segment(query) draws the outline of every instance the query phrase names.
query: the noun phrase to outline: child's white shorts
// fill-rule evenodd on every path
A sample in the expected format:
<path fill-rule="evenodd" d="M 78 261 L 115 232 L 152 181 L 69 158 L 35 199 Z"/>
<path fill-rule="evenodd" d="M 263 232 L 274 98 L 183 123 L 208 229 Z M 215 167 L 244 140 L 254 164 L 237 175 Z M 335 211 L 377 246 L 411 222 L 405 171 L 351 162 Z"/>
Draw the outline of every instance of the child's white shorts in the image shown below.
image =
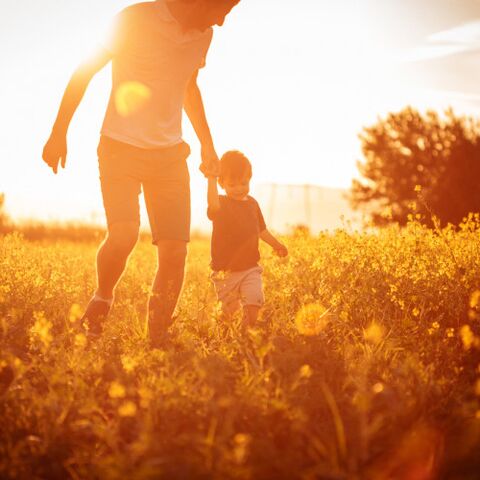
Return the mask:
<path fill-rule="evenodd" d="M 246 270 L 233 272 L 225 271 L 216 271 L 212 272 L 211 277 L 214 285 L 218 300 L 227 305 L 234 303 L 240 302 L 242 306 L 250 305 L 261 307 L 264 303 L 264 298 L 262 286 L 262 275 L 263 269 L 259 265 Z"/>

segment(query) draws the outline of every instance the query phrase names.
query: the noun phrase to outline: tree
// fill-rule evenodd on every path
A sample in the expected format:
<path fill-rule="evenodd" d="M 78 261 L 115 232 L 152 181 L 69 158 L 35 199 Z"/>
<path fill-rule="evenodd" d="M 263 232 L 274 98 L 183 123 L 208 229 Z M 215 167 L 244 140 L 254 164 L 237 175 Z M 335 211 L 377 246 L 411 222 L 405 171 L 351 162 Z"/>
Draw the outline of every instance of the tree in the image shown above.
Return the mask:
<path fill-rule="evenodd" d="M 442 118 L 435 111 L 429 111 L 422 115 L 410 106 L 397 113 L 390 113 L 386 119 L 379 119 L 375 125 L 364 128 L 359 136 L 365 161 L 356 163 L 362 178 L 358 180 L 353 180 L 350 195 L 350 202 L 355 209 L 368 204 L 373 222 L 378 225 L 394 222 L 404 225 L 415 201 L 418 213 L 425 214 L 429 219 L 431 210 L 443 223 L 458 224 L 470 212 L 480 212 L 480 124 L 472 118 L 464 117 L 456 117 L 451 109 L 447 110 Z M 417 202 L 420 188 L 421 201 Z"/>

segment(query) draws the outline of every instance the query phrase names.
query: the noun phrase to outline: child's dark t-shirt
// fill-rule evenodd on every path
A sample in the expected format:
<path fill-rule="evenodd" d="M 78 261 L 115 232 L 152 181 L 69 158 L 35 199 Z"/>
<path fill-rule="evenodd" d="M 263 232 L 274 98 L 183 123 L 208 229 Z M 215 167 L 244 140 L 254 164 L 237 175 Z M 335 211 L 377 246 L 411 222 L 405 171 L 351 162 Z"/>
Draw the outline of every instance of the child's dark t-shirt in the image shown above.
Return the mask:
<path fill-rule="evenodd" d="M 209 207 L 207 212 L 208 218 L 213 222 L 213 229 L 211 243 L 212 269 L 216 271 L 222 270 L 237 271 L 245 270 L 256 266 L 260 258 L 258 245 L 259 241 L 259 233 L 267 228 L 260 208 L 256 200 L 249 196 L 244 200 L 235 200 L 223 195 L 219 196 L 220 206 L 219 210 L 213 213 Z"/>

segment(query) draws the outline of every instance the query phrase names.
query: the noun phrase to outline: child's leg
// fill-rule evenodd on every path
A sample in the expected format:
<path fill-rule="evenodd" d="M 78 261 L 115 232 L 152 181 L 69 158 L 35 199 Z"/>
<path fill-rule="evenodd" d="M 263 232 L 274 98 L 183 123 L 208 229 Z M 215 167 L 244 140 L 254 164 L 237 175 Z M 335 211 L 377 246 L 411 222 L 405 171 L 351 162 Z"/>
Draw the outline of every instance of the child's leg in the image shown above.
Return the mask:
<path fill-rule="evenodd" d="M 225 319 L 231 318 L 237 310 L 241 309 L 240 299 L 238 274 L 230 272 L 212 272 L 211 279 L 214 285 L 218 301 L 221 303 L 222 315 Z"/>
<path fill-rule="evenodd" d="M 222 315 L 226 318 L 228 319 L 232 317 L 235 313 L 237 311 L 242 307 L 238 298 L 233 298 L 229 300 L 231 301 L 222 301 L 221 305 L 222 311 Z"/>
<path fill-rule="evenodd" d="M 260 306 L 254 305 L 244 305 L 243 310 L 243 314 L 244 324 L 246 328 L 256 325 L 260 308 Z"/>
<path fill-rule="evenodd" d="M 240 294 L 243 307 L 244 317 L 244 322 L 246 327 L 254 326 L 257 322 L 259 311 L 264 302 L 264 298 L 262 286 L 262 276 L 261 278 L 262 268 L 258 266 L 249 270 L 243 278 L 240 285 Z"/>

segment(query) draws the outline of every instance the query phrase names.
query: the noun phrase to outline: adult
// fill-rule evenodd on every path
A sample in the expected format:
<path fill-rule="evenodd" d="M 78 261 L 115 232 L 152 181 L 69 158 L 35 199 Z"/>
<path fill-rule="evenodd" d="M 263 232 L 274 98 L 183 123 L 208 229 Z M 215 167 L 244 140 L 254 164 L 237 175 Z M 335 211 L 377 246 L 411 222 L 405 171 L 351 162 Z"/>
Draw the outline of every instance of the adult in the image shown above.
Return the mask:
<path fill-rule="evenodd" d="M 125 268 L 129 255 L 137 242 L 139 229 L 139 193 L 143 190 L 153 239 L 158 251 L 158 266 L 149 300 L 148 333 L 152 347 L 163 346 L 182 285 L 190 226 L 190 207 L 189 174 L 186 160 L 190 152 L 189 146 L 183 141 L 181 128 L 182 108 L 186 111 L 201 145 L 201 170 L 205 175 L 216 174 L 218 161 L 204 109 L 201 93 L 197 84 L 198 69 L 203 68 L 215 25 L 222 25 L 226 16 L 239 0 L 157 0 L 135 4 L 124 9 L 117 15 L 109 36 L 95 54 L 75 71 L 66 87 L 52 131 L 43 151 L 43 159 L 56 175 L 59 165 L 65 167 L 67 151 L 67 133 L 70 122 L 92 77 L 112 61 L 112 89 L 102 129 L 98 151 L 100 180 L 108 230 L 97 254 L 97 288 L 82 317 L 82 324 L 87 326 L 89 335 L 96 336 L 102 332 L 103 323 L 111 308 L 115 288 Z"/>

